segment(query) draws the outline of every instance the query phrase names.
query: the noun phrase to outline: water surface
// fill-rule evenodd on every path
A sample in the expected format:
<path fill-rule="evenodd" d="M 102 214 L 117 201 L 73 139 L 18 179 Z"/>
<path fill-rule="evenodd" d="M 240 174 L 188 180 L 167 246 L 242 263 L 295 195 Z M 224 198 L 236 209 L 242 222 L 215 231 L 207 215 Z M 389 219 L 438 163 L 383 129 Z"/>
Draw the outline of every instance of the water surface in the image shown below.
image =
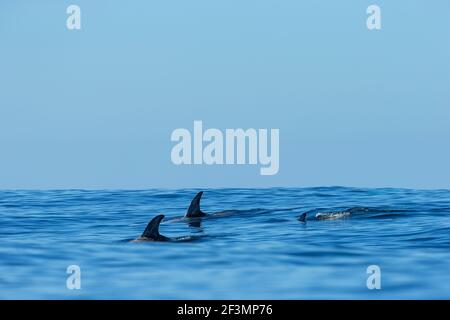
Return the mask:
<path fill-rule="evenodd" d="M 367 189 L 328 187 L 327 188 L 215 189 L 204 190 L 202 210 L 210 214 L 230 209 L 232 214 L 202 220 L 200 226 L 190 225 L 174 218 L 183 216 L 192 198 L 199 190 L 190 189 L 174 190 L 106 190 L 0 191 L 0 298 L 5 299 L 132 299 L 222 299 L 231 298 L 257 299 L 366 298 L 370 299 L 411 298 L 450 298 L 450 190 Z M 158 214 L 166 214 L 159 231 L 169 237 L 194 236 L 196 241 L 129 243 L 141 234 L 150 219 Z M 67 290 L 66 285 L 66 267 L 77 264 L 81 269 L 81 290 Z M 366 285 L 368 265 L 378 265 L 381 269 L 381 290 L 369 290 Z M 341 219 L 316 221 L 315 215 L 320 212 L 344 211 L 356 207 L 361 208 Z M 309 212 L 306 224 L 295 219 L 304 212 Z"/>

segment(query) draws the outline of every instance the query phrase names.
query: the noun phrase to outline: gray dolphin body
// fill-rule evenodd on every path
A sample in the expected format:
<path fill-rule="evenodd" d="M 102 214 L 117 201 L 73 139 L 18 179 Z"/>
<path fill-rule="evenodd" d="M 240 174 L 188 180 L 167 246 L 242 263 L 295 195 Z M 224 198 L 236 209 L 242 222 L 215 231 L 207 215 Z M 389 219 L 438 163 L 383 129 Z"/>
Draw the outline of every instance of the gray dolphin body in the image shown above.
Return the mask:
<path fill-rule="evenodd" d="M 320 210 L 311 210 L 303 213 L 299 216 L 297 217 L 297 221 L 298 220 L 305 223 L 308 220 L 334 220 L 346 218 L 351 216 L 357 210 L 353 210 L 353 208 L 348 209 L 340 211 L 323 211 L 319 209 Z M 307 216 L 311 214 L 313 214 L 313 219 Z"/>
<path fill-rule="evenodd" d="M 158 215 L 151 220 L 144 231 L 141 236 L 136 239 L 130 242 L 146 242 L 150 241 L 157 242 L 183 242 L 195 240 L 200 238 L 200 236 L 184 236 L 172 238 L 167 237 L 159 233 L 159 227 L 161 222 L 165 216 L 163 215 Z"/>
<path fill-rule="evenodd" d="M 238 210 L 228 210 L 216 212 L 210 214 L 203 212 L 200 208 L 200 202 L 204 191 L 199 191 L 196 195 L 192 200 L 190 205 L 185 215 L 180 219 L 174 219 L 180 221 L 187 221 L 191 227 L 192 226 L 199 227 L 203 218 L 218 218 L 230 216 L 242 213 L 242 211 Z"/>
<path fill-rule="evenodd" d="M 297 217 L 297 220 L 304 222 L 311 220 L 334 220 L 350 218 L 356 216 L 369 215 L 375 218 L 392 217 L 398 216 L 401 212 L 402 214 L 406 210 L 402 209 L 376 208 L 364 207 L 350 207 L 350 208 L 339 210 L 314 209 L 303 213 Z M 310 216 L 313 215 L 313 217 Z"/>

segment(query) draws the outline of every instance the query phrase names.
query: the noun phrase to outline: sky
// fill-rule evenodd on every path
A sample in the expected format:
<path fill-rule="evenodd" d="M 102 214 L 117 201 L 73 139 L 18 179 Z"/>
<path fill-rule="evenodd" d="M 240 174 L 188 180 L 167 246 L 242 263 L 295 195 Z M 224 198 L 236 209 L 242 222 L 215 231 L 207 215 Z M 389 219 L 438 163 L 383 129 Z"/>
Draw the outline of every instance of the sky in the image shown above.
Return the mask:
<path fill-rule="evenodd" d="M 261 187 L 355 186 L 367 187 L 450 188 L 450 41 L 450 2 L 446 0 L 380 1 L 217 0 L 123 1 L 47 0 L 37 1 L 0 1 L 0 189 L 104 188 Z M 277 175 L 262 176 L 258 165 L 174 165 L 171 160 L 171 133 L 178 128 L 193 130 L 194 120 L 202 120 L 204 128 L 263 128 L 280 130 L 280 163 Z M 380 5 L 382 30 L 368 30 L 366 8 L 372 4 Z M 81 30 L 68 30 L 66 9 L 71 3 L 81 7 Z"/>

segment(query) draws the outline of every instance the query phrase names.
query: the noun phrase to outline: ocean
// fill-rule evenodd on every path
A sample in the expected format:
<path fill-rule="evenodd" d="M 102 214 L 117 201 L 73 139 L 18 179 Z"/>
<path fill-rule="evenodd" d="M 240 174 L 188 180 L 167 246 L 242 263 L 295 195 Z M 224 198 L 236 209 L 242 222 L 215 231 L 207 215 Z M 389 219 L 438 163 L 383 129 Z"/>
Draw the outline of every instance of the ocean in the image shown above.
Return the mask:
<path fill-rule="evenodd" d="M 202 211 L 212 215 L 194 223 L 181 219 L 199 189 L 100 190 L 0 190 L 0 299 L 323 299 L 450 299 L 450 190 L 420 190 L 385 188 L 373 189 L 338 187 L 317 187 L 312 188 L 224 189 L 205 189 L 201 204 Z M 160 233 L 171 238 L 184 237 L 190 241 L 146 242 L 130 242 L 142 234 L 148 222 L 158 214 L 166 215 L 160 226 Z M 79 266 L 80 289 L 70 289 L 66 282 L 72 275 L 66 269 L 72 265 Z M 368 288 L 369 266 L 378 266 L 379 289 Z M 304 223 L 296 218 L 306 211 L 307 217 Z"/>

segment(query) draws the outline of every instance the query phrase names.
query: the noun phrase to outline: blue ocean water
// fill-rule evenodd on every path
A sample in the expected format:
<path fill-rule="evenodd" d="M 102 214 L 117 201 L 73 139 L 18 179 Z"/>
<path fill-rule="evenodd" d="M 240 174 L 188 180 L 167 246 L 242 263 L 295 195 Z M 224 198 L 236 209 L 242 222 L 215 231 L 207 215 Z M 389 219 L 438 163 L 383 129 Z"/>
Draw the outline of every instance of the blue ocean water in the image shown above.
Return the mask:
<path fill-rule="evenodd" d="M 211 214 L 227 211 L 224 215 L 204 219 L 197 226 L 175 218 L 183 216 L 197 190 L 192 189 L 172 190 L 108 190 L 0 191 L 0 298 L 5 299 L 209 299 L 305 299 L 318 298 L 333 299 L 450 298 L 450 190 L 366 189 L 335 187 L 318 188 L 220 189 L 204 189 L 202 210 Z M 182 242 L 128 242 L 142 234 L 149 220 L 158 214 L 167 215 L 160 228 L 161 234 L 171 237 L 194 236 L 195 240 Z M 68 265 L 78 265 L 81 269 L 81 290 L 69 290 L 66 286 Z M 378 265 L 381 270 L 381 290 L 368 290 L 366 283 L 369 276 L 366 271 L 369 265 Z M 315 219 L 316 213 L 350 212 L 339 219 L 327 220 Z M 304 224 L 295 218 L 305 211 L 309 213 Z"/>

